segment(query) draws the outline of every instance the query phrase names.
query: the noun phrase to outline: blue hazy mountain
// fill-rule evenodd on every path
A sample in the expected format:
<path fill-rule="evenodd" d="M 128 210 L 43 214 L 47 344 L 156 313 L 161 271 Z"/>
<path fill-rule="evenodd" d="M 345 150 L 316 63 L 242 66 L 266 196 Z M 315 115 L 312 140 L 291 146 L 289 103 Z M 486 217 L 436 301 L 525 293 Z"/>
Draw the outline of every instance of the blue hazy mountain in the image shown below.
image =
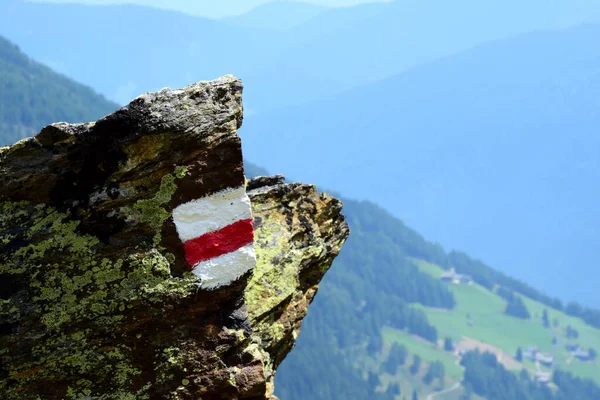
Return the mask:
<path fill-rule="evenodd" d="M 373 18 L 386 11 L 391 7 L 389 3 L 376 2 L 374 3 L 365 3 L 347 7 L 333 8 L 326 9 L 299 25 L 291 27 L 286 31 L 286 38 L 287 42 L 290 47 L 304 44 L 316 40 L 332 32 L 345 29 L 363 21 Z"/>
<path fill-rule="evenodd" d="M 132 6 L 86 6 L 70 4 L 29 3 L 17 0 L 0 1 L 0 33 L 19 45 L 31 56 L 123 103 L 138 93 L 167 86 L 180 86 L 193 81 L 233 73 L 243 79 L 247 88 L 245 98 L 247 110 L 255 112 L 316 99 L 393 76 L 413 66 L 461 51 L 481 43 L 539 29 L 565 27 L 585 21 L 600 21 L 600 3 L 596 0 L 557 0 L 550 3 L 544 0 L 533 0 L 525 3 L 515 0 L 504 1 L 456 0 L 448 3 L 435 0 L 406 0 L 331 10 L 318 15 L 306 23 L 278 34 L 262 29 L 236 27 L 226 23 L 162 10 Z M 287 13 L 293 13 L 294 3 L 281 3 L 281 7 L 291 7 Z"/>
<path fill-rule="evenodd" d="M 392 76 L 411 67 L 449 55 L 491 40 L 505 38 L 531 31 L 566 27 L 586 21 L 600 21 L 600 2 L 586 0 L 575 2 L 568 0 L 551 1 L 535 0 L 524 2 L 515 0 L 503 1 L 459 0 L 449 1 L 427 0 L 405 0 L 388 3 L 364 5 L 342 10 L 334 10 L 321 15 L 306 27 L 300 26 L 292 32 L 290 42 L 301 40 L 299 44 L 286 47 L 280 54 L 273 54 L 269 62 L 245 78 L 249 85 L 260 86 L 265 93 L 278 95 L 251 100 L 259 102 L 252 106 L 261 109 L 270 108 L 281 103 L 280 95 L 291 97 L 289 101 L 295 104 Z"/>
<path fill-rule="evenodd" d="M 564 30 L 534 33 L 494 42 L 413 69 L 388 80 L 318 101 L 247 118 L 242 131 L 246 157 L 260 160 L 269 170 L 329 187 L 353 198 L 367 198 L 375 200 L 427 236 L 450 248 L 459 248 L 488 261 L 490 265 L 564 298 L 576 299 L 595 306 L 600 305 L 595 287 L 600 275 L 595 265 L 600 253 L 600 215 L 597 211 L 600 193 L 595 183 L 600 179 L 599 136 L 600 50 L 596 42 L 600 36 L 600 24 L 590 24 Z"/>
<path fill-rule="evenodd" d="M 282 31 L 290 29 L 306 23 L 327 10 L 327 7 L 307 3 L 288 1 L 274 1 L 259 6 L 248 12 L 237 16 L 224 18 L 222 21 L 236 26 L 247 28 L 268 29 Z"/>

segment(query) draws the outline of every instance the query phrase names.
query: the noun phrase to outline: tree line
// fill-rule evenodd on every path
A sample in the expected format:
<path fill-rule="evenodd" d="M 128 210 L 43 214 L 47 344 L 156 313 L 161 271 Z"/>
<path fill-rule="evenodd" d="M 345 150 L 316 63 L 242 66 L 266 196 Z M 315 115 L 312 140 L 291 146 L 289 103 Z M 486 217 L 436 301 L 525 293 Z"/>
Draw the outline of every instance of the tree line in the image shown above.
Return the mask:
<path fill-rule="evenodd" d="M 35 134 L 43 127 L 51 123 L 59 121 L 74 122 L 86 122 L 93 121 L 117 109 L 118 105 L 108 101 L 89 88 L 53 71 L 49 68 L 32 60 L 20 51 L 17 46 L 0 36 L 0 105 L 0 146 L 10 144 L 23 137 Z"/>
<path fill-rule="evenodd" d="M 536 382 L 524 368 L 518 375 L 508 370 L 499 362 L 494 354 L 475 351 L 465 354 L 460 363 L 465 367 L 464 384 L 467 393 L 474 393 L 489 400 L 595 400 L 600 399 L 600 387 L 592 380 L 579 378 L 568 372 L 556 370 L 553 375 L 552 380 L 558 388 L 555 392 L 546 385 Z"/>

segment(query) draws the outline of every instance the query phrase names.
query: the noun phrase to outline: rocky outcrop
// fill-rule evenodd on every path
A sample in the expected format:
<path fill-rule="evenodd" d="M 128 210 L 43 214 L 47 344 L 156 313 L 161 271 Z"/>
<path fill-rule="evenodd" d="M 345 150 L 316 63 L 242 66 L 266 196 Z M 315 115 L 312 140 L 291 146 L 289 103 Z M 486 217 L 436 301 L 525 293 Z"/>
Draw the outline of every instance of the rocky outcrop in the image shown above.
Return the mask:
<path fill-rule="evenodd" d="M 245 182 L 240 141 L 236 131 L 242 124 L 241 82 L 231 76 L 210 82 L 201 82 L 180 90 L 166 90 L 141 96 L 127 106 L 93 124 L 55 124 L 43 129 L 37 136 L 0 149 L 0 399 L 271 399 L 275 370 L 293 346 L 308 307 L 322 278 L 348 235 L 340 202 L 309 185 L 284 183 L 282 177 L 259 178 Z"/>

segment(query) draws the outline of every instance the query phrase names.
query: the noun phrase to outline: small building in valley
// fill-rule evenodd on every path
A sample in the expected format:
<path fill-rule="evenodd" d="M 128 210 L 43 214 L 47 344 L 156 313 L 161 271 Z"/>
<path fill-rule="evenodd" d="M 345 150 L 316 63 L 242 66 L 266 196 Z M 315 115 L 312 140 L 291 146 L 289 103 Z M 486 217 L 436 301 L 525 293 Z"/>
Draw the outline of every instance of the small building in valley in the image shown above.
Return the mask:
<path fill-rule="evenodd" d="M 454 268 L 453 268 L 448 271 L 442 274 L 440 278 L 443 281 L 455 284 L 465 284 L 470 285 L 473 281 L 471 276 L 457 273 L 456 272 Z"/>

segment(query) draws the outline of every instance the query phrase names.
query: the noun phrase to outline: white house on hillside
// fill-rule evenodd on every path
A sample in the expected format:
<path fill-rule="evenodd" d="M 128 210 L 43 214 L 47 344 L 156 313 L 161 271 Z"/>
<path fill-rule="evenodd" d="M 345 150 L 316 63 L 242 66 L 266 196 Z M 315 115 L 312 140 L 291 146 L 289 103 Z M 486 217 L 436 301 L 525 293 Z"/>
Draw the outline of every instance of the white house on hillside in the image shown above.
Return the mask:
<path fill-rule="evenodd" d="M 471 285 L 473 281 L 471 276 L 456 273 L 455 269 L 453 267 L 451 270 L 446 272 L 442 274 L 440 278 L 442 281 L 449 282 L 455 284 L 464 284 Z"/>

